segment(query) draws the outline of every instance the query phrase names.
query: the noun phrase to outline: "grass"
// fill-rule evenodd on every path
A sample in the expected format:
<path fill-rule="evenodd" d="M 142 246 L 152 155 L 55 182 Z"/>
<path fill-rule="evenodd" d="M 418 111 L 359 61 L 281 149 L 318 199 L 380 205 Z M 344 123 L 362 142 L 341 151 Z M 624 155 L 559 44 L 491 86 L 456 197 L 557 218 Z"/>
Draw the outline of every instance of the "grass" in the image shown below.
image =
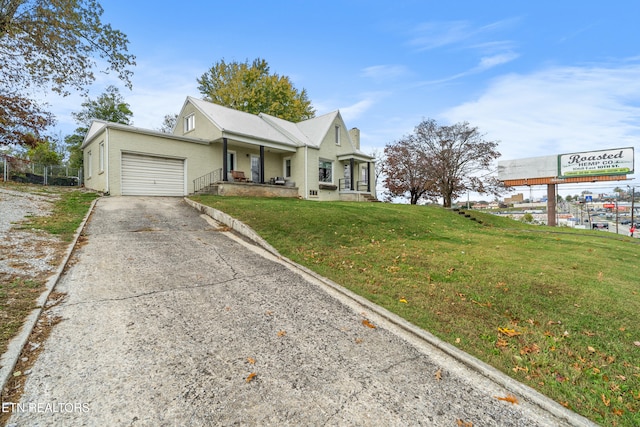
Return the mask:
<path fill-rule="evenodd" d="M 23 228 L 30 228 L 42 230 L 57 236 L 65 242 L 69 242 L 73 239 L 74 234 L 87 212 L 93 200 L 97 197 L 97 193 L 76 190 L 74 191 L 60 191 L 58 199 L 54 202 L 53 211 L 50 216 L 34 217 L 29 218 L 20 226 Z"/>
<path fill-rule="evenodd" d="M 0 281 L 0 353 L 6 351 L 8 342 L 16 335 L 22 326 L 24 320 L 35 307 L 35 302 L 45 288 L 42 282 L 19 278 L 15 278 L 7 283 Z"/>
<path fill-rule="evenodd" d="M 72 240 L 76 230 L 86 214 L 92 201 L 96 198 L 97 194 L 76 189 L 7 183 L 0 183 L 1 187 L 9 190 L 49 195 L 54 199 L 51 215 L 47 216 L 26 218 L 23 222 L 15 225 L 16 228 L 24 230 L 30 229 L 41 230 L 56 236 L 61 240 L 60 253 L 64 252 L 64 247 Z M 21 277 L 14 275 L 0 274 L 0 354 L 4 353 L 10 340 L 18 333 L 26 317 L 36 306 L 37 297 L 45 290 L 46 277 Z"/>
<path fill-rule="evenodd" d="M 194 200 L 221 210 L 245 222 L 283 254 L 395 313 L 603 426 L 640 426 L 640 289 L 638 279 L 640 268 L 640 246 L 632 238 L 588 230 L 576 230 L 527 225 L 516 221 L 474 212 L 483 225 L 441 208 L 369 203 L 313 202 L 289 199 L 267 199 L 197 196 Z"/>

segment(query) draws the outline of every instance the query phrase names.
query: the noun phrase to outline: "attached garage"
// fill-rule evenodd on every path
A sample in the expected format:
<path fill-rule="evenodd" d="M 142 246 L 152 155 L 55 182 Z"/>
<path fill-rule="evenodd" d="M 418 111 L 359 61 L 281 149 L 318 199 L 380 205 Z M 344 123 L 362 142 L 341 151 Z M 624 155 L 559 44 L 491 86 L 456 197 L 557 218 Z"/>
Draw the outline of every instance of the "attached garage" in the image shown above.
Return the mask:
<path fill-rule="evenodd" d="M 121 166 L 122 188 L 122 195 L 174 196 L 182 196 L 186 195 L 185 186 L 185 160 L 181 159 L 146 155 L 123 152 Z"/>

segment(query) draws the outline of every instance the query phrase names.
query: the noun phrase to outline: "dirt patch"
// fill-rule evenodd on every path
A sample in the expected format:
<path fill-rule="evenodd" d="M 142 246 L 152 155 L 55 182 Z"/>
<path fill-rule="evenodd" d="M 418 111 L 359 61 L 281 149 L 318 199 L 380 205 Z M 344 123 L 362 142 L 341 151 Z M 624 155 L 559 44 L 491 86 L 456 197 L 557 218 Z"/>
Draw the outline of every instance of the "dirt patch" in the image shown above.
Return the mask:
<path fill-rule="evenodd" d="M 54 313 L 53 308 L 62 302 L 67 294 L 52 291 L 45 305 L 45 309 L 40 316 L 28 339 L 27 344 L 23 347 L 11 377 L 0 394 L 0 402 L 19 402 L 28 376 L 31 372 L 32 368 L 40 353 L 44 350 L 45 344 L 54 326 L 60 322 L 62 318 Z M 6 425 L 11 415 L 11 411 L 0 411 L 0 425 Z"/>

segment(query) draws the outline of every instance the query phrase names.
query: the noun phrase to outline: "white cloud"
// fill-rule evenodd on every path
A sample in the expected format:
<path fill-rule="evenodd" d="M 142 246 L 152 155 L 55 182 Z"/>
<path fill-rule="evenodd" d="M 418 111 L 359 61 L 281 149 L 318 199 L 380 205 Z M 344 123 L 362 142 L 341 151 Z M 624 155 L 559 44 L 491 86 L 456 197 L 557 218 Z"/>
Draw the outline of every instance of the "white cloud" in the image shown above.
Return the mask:
<path fill-rule="evenodd" d="M 482 39 L 488 34 L 503 30 L 513 26 L 518 21 L 518 17 L 498 21 L 479 27 L 475 27 L 470 23 L 466 21 L 430 22 L 419 25 L 412 31 L 415 35 L 409 42 L 409 44 L 418 48 L 418 50 L 427 50 L 439 48 L 446 46 L 459 45 L 464 43 Z M 490 46 L 495 48 L 501 45 L 510 44 L 510 42 L 477 42 L 469 47 L 481 47 L 486 48 Z"/>
<path fill-rule="evenodd" d="M 362 76 L 378 81 L 393 79 L 406 75 L 408 71 L 405 66 L 399 65 L 379 65 L 367 67 L 362 70 Z"/>
<path fill-rule="evenodd" d="M 606 66 L 551 68 L 527 75 L 512 74 L 496 79 L 478 99 L 453 108 L 443 113 L 442 117 L 451 122 L 467 121 L 474 126 L 478 126 L 489 140 L 501 140 L 500 149 L 503 159 L 522 158 L 598 149 L 633 146 L 637 148 L 640 135 L 640 81 L 637 77 L 640 72 L 640 64 L 618 67 Z"/>
<path fill-rule="evenodd" d="M 344 107 L 340 107 L 340 112 L 343 118 L 347 123 L 360 117 L 366 112 L 382 98 L 386 96 L 386 92 L 375 92 L 371 93 L 363 94 L 363 99 L 359 101 L 354 104 Z"/>
<path fill-rule="evenodd" d="M 495 55 L 481 58 L 479 65 L 477 66 L 475 70 L 480 71 L 484 71 L 497 66 L 510 62 L 518 57 L 519 55 L 513 52 L 506 52 L 499 54 Z"/>

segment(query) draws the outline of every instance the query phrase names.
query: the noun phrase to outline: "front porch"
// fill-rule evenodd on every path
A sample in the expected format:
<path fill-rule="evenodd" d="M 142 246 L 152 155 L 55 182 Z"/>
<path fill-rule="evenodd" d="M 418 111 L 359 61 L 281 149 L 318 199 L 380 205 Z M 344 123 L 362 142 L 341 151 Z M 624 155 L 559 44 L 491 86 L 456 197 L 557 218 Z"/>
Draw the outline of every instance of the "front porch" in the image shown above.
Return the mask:
<path fill-rule="evenodd" d="M 292 185 L 281 184 L 256 183 L 249 181 L 224 181 L 222 175 L 222 170 L 220 169 L 198 178 L 193 182 L 194 194 L 210 194 L 224 196 L 270 197 L 278 197 L 299 198 L 298 187 Z"/>

